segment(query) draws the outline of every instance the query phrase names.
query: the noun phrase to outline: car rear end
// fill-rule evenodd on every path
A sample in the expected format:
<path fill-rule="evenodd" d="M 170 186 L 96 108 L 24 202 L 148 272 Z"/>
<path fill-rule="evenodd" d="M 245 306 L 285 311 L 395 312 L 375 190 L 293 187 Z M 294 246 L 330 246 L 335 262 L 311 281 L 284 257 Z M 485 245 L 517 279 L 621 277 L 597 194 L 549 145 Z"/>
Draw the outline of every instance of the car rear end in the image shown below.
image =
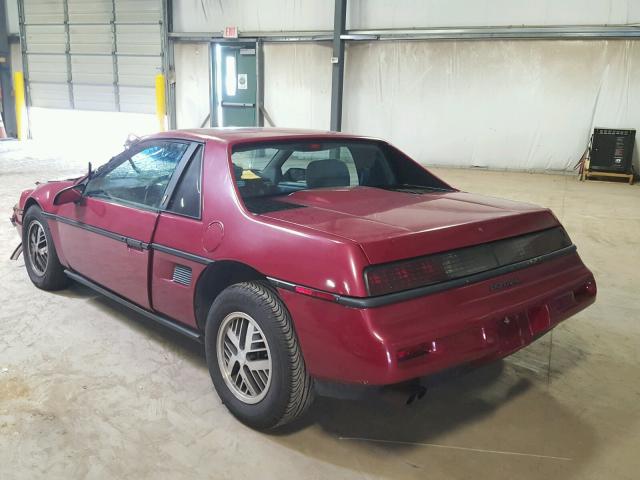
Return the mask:
<path fill-rule="evenodd" d="M 542 231 L 423 257 L 368 267 L 363 273 L 370 296 L 364 298 L 334 297 L 332 302 L 282 289 L 281 293 L 296 323 L 306 361 L 312 374 L 317 378 L 341 382 L 374 385 L 389 385 L 414 379 L 464 364 L 488 361 L 504 357 L 531 343 L 566 319 L 593 303 L 596 295 L 596 285 L 592 274 L 582 262 L 564 229 L 560 226 Z"/>
<path fill-rule="evenodd" d="M 527 345 L 595 301 L 596 287 L 592 273 L 585 267 L 566 232 L 550 210 L 532 205 L 457 191 L 387 143 L 337 136 L 243 144 L 231 147 L 230 163 L 247 215 L 273 227 L 318 240 L 312 251 L 288 243 L 287 260 L 304 264 L 305 277 L 296 269 L 276 269 L 270 263 L 256 264 L 258 270 L 267 273 L 291 313 L 309 372 L 317 379 L 361 385 L 392 385 L 458 366 L 504 357 Z M 336 244 L 349 254 L 335 256 Z M 251 160 L 267 153 L 269 158 L 259 162 Z"/>

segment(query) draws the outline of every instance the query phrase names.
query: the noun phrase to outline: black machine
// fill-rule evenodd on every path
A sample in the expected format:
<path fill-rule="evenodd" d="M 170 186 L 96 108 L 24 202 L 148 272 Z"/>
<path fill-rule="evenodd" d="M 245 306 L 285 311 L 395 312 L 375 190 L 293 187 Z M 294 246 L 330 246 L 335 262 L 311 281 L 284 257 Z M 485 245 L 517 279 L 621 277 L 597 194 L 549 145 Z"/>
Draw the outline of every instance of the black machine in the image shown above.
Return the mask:
<path fill-rule="evenodd" d="M 632 170 L 632 158 L 635 141 L 636 130 L 600 128 L 594 128 L 590 158 L 589 170 L 595 172 L 605 172 L 631 174 Z"/>

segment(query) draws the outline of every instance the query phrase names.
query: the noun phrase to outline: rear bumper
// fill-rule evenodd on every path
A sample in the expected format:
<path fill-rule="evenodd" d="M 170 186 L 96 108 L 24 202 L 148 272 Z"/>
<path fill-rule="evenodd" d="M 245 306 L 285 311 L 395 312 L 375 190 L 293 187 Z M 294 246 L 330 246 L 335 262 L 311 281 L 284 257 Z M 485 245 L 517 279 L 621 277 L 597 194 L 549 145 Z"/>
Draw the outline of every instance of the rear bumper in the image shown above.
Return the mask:
<path fill-rule="evenodd" d="M 534 266 L 454 289 L 376 308 L 353 308 L 280 289 L 280 293 L 292 315 L 306 363 L 311 375 L 319 379 L 337 382 L 377 385 L 387 385 L 414 379 L 470 362 L 488 361 L 506 356 L 529 344 L 564 320 L 595 302 L 595 282 L 591 273 L 584 265 L 577 254 L 573 253 Z M 419 352 L 403 360 L 397 359 L 403 352 Z"/>

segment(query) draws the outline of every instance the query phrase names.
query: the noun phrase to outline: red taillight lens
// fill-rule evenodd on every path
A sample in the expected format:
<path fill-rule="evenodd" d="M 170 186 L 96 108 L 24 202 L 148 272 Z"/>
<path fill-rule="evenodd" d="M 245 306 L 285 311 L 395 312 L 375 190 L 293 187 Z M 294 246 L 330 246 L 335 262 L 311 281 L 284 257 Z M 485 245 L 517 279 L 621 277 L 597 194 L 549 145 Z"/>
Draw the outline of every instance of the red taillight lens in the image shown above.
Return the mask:
<path fill-rule="evenodd" d="M 364 272 L 369 295 L 374 296 L 388 294 L 461 278 L 539 257 L 571 246 L 571 241 L 562 227 L 556 227 L 546 230 L 469 247 L 462 248 L 395 263 L 368 267 Z"/>
<path fill-rule="evenodd" d="M 447 280 L 447 275 L 442 266 L 431 259 L 415 260 L 416 261 L 403 262 L 386 266 L 370 267 L 365 273 L 369 294 L 373 296 L 380 295 L 397 291 L 401 291 Z"/>

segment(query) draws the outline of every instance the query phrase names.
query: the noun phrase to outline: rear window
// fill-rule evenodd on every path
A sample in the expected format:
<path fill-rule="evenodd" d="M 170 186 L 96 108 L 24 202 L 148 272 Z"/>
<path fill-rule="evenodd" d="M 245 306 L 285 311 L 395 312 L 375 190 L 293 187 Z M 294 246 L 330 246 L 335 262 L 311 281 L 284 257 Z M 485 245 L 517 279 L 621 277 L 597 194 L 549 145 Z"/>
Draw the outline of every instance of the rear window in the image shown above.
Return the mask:
<path fill-rule="evenodd" d="M 236 183 L 243 199 L 252 199 L 251 204 L 259 203 L 258 199 L 267 199 L 271 200 L 303 190 L 338 188 L 343 189 L 365 187 L 422 192 L 432 190 L 449 190 L 448 186 L 396 150 L 381 142 L 353 140 L 345 141 L 311 141 L 300 142 L 266 143 L 238 146 L 233 149 L 231 158 Z"/>

